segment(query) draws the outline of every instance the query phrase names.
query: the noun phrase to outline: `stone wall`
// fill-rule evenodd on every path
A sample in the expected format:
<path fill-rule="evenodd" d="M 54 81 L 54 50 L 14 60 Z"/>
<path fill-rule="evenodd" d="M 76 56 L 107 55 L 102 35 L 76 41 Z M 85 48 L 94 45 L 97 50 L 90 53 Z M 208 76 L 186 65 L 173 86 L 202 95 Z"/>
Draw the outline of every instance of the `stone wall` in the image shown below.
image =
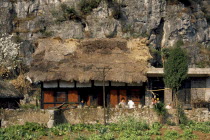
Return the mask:
<path fill-rule="evenodd" d="M 125 118 L 134 118 L 138 120 L 146 121 L 148 123 L 158 122 L 158 117 L 156 113 L 151 109 L 147 108 L 139 109 L 117 109 L 111 108 L 113 109 L 108 110 L 107 120 L 108 123 L 115 123 L 119 121 L 120 119 Z M 88 108 L 86 109 L 74 109 L 66 111 L 64 113 L 65 119 L 66 117 L 67 122 L 72 123 L 103 123 L 104 117 L 104 110 L 102 109 L 96 109 L 92 108 L 88 109 Z"/>
<path fill-rule="evenodd" d="M 206 93 L 205 100 L 208 102 L 210 102 L 210 77 L 208 77 L 206 81 Z"/>
<path fill-rule="evenodd" d="M 206 89 L 207 88 L 206 85 L 207 85 L 206 82 L 206 78 L 192 78 L 191 83 L 191 102 L 194 103 L 203 102 L 205 101 Z"/>
<path fill-rule="evenodd" d="M 26 122 L 36 122 L 38 123 L 47 125 L 52 118 L 52 116 L 49 114 L 53 112 L 52 111 L 46 110 L 1 110 L 1 114 L 0 118 L 1 122 L 1 126 L 4 127 L 17 124 L 23 124 Z M 70 124 L 85 123 L 103 123 L 103 119 L 104 115 L 103 109 L 99 108 L 85 108 L 83 109 L 73 109 L 65 110 L 64 112 L 56 113 L 54 113 L 58 115 L 55 117 L 53 117 L 53 119 L 58 120 L 61 122 L 72 123 Z M 160 120 L 155 112 L 151 108 L 133 109 L 115 109 L 113 108 L 108 111 L 107 122 L 109 123 L 113 123 L 117 122 L 121 119 L 126 118 L 134 118 L 138 120 L 145 121 L 150 124 L 151 124 Z M 210 112 L 205 108 L 201 108 L 197 109 L 189 110 L 185 110 L 187 117 L 191 120 L 197 121 L 199 122 L 210 121 Z M 167 120 L 171 122 L 175 122 L 176 113 L 176 109 L 172 109 L 168 111 Z M 166 123 L 166 118 L 165 121 Z"/>
<path fill-rule="evenodd" d="M 48 114 L 47 110 L 11 110 L 13 109 L 9 110 L 5 110 L 1 109 L 0 112 L 1 127 L 2 126 L 6 126 L 18 124 L 22 125 L 23 124 L 26 122 L 35 122 L 43 124 L 47 123 L 49 119 L 49 112 Z"/>

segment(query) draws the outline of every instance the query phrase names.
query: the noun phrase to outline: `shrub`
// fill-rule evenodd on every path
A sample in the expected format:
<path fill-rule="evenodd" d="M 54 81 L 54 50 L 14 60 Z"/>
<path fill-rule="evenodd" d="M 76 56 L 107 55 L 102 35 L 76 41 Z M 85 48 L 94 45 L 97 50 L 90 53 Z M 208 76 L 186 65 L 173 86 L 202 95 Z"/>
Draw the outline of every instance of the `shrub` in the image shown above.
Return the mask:
<path fill-rule="evenodd" d="M 51 13 L 54 18 L 56 18 L 56 23 L 61 23 L 65 21 L 72 20 L 81 21 L 81 17 L 80 16 L 76 11 L 74 8 L 70 7 L 69 6 L 65 4 L 61 4 L 60 7 L 61 11 L 58 11 L 52 10 Z"/>
<path fill-rule="evenodd" d="M 79 6 L 80 4 L 80 11 L 85 15 L 86 15 L 92 12 L 93 9 L 98 7 L 101 1 L 102 0 L 81 0 Z"/>
<path fill-rule="evenodd" d="M 183 108 L 182 110 L 181 106 L 178 106 L 177 110 L 178 108 L 178 113 L 180 124 L 182 124 L 186 125 L 189 121 L 185 114 Z"/>
<path fill-rule="evenodd" d="M 61 4 L 60 6 L 63 13 L 63 17 L 67 20 L 76 19 L 78 18 L 78 15 L 75 9 L 73 8 L 71 8 L 65 4 Z"/>
<path fill-rule="evenodd" d="M 154 109 L 155 112 L 159 115 L 165 115 L 167 111 L 166 111 L 164 103 L 160 102 L 160 103 L 155 104 Z"/>
<path fill-rule="evenodd" d="M 169 56 L 164 65 L 164 82 L 166 86 L 167 87 L 172 89 L 173 90 L 173 94 L 177 95 L 177 92 L 180 88 L 183 82 L 187 77 L 188 65 L 188 57 L 186 53 L 180 46 L 184 45 L 182 41 L 178 41 L 174 46 L 174 48 L 170 49 L 169 54 Z"/>

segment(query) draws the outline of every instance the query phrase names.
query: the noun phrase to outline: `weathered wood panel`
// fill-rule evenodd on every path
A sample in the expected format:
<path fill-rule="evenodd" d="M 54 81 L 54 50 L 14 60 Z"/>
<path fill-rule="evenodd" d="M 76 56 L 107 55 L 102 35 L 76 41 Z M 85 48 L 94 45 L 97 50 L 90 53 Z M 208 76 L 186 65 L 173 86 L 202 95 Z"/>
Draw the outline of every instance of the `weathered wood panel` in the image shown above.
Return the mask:
<path fill-rule="evenodd" d="M 44 91 L 44 103 L 54 102 L 54 92 L 52 91 Z"/>
<path fill-rule="evenodd" d="M 71 90 L 69 91 L 68 92 L 68 102 L 78 102 L 79 100 L 78 91 L 76 90 Z"/>
<path fill-rule="evenodd" d="M 119 96 L 120 102 L 122 98 L 124 98 L 126 102 L 127 100 L 127 91 L 125 90 L 119 90 Z"/>
<path fill-rule="evenodd" d="M 116 90 L 110 90 L 110 103 L 111 107 L 115 107 L 115 105 L 117 105 L 119 101 L 118 100 L 118 91 Z"/>
<path fill-rule="evenodd" d="M 91 96 L 89 95 L 87 99 L 87 105 L 90 106 L 91 104 L 91 100 L 90 102 Z"/>

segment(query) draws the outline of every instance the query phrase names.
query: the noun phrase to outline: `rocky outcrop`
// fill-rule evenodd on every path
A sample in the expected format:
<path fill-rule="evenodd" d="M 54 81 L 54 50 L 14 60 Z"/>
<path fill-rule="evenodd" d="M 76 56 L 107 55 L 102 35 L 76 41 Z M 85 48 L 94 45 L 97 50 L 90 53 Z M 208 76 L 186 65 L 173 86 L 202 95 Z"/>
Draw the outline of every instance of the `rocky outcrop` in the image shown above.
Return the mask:
<path fill-rule="evenodd" d="M 188 49 L 190 54 L 193 56 L 201 52 L 197 43 L 202 45 L 206 48 L 209 48 L 210 34 L 210 28 L 209 24 L 210 20 L 209 9 L 210 2 L 208 0 L 204 0 L 201 2 L 195 2 L 192 0 L 191 4 L 181 3 L 170 3 L 165 0 L 101 0 L 98 6 L 93 8 L 88 12 L 84 13 L 81 8 L 81 0 L 15 0 L 11 1 L 7 0 L 0 1 L 1 6 L 0 11 L 1 12 L 0 21 L 1 33 L 14 33 L 17 37 L 19 41 L 28 41 L 32 42 L 38 38 L 43 37 L 58 36 L 64 39 L 69 38 L 74 38 L 78 39 L 87 38 L 115 38 L 113 37 L 127 38 L 146 37 L 150 40 L 149 45 L 153 48 L 159 51 L 160 50 L 174 45 L 178 40 L 183 40 Z M 198 55 L 198 58 L 190 58 L 193 59 L 192 65 L 204 59 L 203 55 Z M 27 44 L 32 48 L 29 54 L 23 54 L 29 56 L 33 51 L 33 45 Z M 66 7 L 61 7 L 61 4 L 65 4 L 68 9 L 63 9 Z M 30 56 L 25 61 L 30 64 Z M 155 57 L 156 60 L 161 58 Z M 27 50 L 28 45 L 25 45 Z"/>

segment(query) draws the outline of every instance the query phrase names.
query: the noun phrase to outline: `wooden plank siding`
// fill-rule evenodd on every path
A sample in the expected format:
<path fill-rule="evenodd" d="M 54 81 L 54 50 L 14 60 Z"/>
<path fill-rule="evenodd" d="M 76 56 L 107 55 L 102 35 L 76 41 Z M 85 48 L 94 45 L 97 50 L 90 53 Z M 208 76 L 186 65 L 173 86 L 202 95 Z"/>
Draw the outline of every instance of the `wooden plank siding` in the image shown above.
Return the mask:
<path fill-rule="evenodd" d="M 54 91 L 44 91 L 44 103 L 55 102 L 54 97 Z"/>
<path fill-rule="evenodd" d="M 78 91 L 76 90 L 69 90 L 68 93 L 68 102 L 78 102 L 79 100 Z"/>
<path fill-rule="evenodd" d="M 69 103 L 74 105 L 78 105 L 81 100 L 84 100 L 86 105 L 89 106 L 93 105 L 94 106 L 103 106 L 103 93 L 102 88 L 95 88 L 89 89 L 91 88 L 75 89 L 61 89 L 58 88 L 54 89 L 44 89 L 42 93 L 43 93 L 42 106 L 45 109 L 54 107 L 62 104 L 63 103 Z M 137 106 L 140 103 L 144 103 L 144 88 L 142 87 L 125 87 L 121 88 L 117 87 L 110 87 L 106 89 L 106 103 L 110 103 L 110 107 L 114 107 L 119 104 L 119 103 L 123 97 L 124 98 L 127 104 L 128 100 L 128 99 L 132 99 Z"/>
<path fill-rule="evenodd" d="M 118 95 L 118 90 L 110 90 L 110 103 L 111 107 L 115 107 L 115 104 L 116 106 L 119 102 Z"/>

